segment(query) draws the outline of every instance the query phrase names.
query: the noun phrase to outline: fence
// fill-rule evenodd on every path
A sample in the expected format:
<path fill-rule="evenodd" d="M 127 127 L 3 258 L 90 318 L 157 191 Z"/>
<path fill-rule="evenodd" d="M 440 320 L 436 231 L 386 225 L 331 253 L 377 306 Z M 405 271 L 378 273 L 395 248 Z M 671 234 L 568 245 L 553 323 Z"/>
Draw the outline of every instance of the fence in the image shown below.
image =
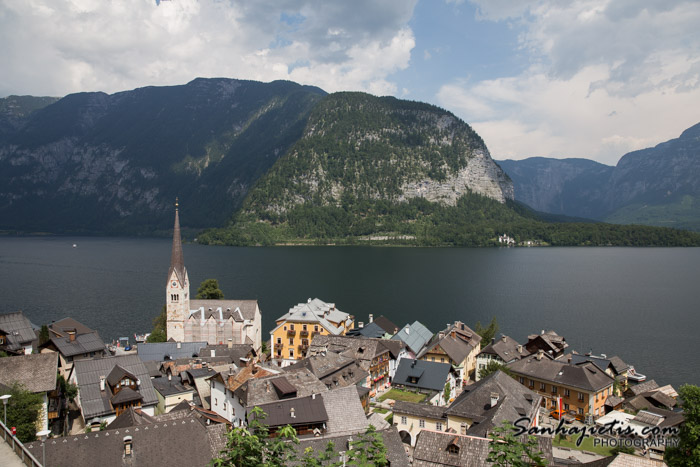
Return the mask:
<path fill-rule="evenodd" d="M 13 436 L 9 428 L 7 428 L 0 420 L 0 426 L 2 429 L 2 434 L 4 441 L 10 446 L 21 461 L 29 467 L 42 467 L 42 465 L 27 449 L 17 438 Z"/>

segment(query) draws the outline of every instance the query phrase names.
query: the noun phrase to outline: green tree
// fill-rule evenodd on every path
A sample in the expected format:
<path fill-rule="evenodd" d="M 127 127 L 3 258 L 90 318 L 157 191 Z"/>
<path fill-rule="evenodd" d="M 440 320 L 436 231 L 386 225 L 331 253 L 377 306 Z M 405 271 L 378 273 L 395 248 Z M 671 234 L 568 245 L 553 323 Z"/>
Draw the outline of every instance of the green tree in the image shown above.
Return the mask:
<path fill-rule="evenodd" d="M 220 290 L 218 282 L 216 279 L 207 279 L 200 284 L 197 292 L 196 299 L 224 299 L 224 293 Z"/>
<path fill-rule="evenodd" d="M 676 447 L 667 447 L 665 452 L 664 461 L 671 467 L 691 466 L 694 467 L 700 466 L 700 387 L 686 384 L 680 387 L 679 392 L 679 397 L 683 402 L 683 411 L 685 420 L 680 429 L 678 444 Z"/>
<path fill-rule="evenodd" d="M 512 377 L 513 376 L 511 370 L 505 365 L 494 360 L 490 360 L 488 364 L 483 368 L 479 369 L 479 379 L 483 379 L 500 370 L 501 371 Z"/>
<path fill-rule="evenodd" d="M 511 423 L 504 421 L 501 426 L 494 428 L 489 437 L 492 441 L 490 444 L 490 451 L 486 460 L 495 466 L 504 467 L 521 467 L 533 465 L 538 466 L 546 466 L 547 462 L 542 452 L 538 450 L 538 444 L 536 438 L 532 436 L 525 438 L 517 438 L 515 435 L 515 428 Z"/>
<path fill-rule="evenodd" d="M 346 454 L 348 461 L 348 465 L 355 465 L 364 467 L 381 466 L 388 466 L 387 451 L 381 433 L 377 432 L 373 425 L 369 425 L 365 433 L 359 435 L 359 439 L 351 443 L 351 447 Z"/>
<path fill-rule="evenodd" d="M 37 422 L 42 404 L 42 398 L 41 394 L 32 393 L 25 389 L 24 386 L 18 383 L 14 383 L 4 394 L 9 394 L 13 397 L 9 399 L 7 407 L 7 422 L 10 427 L 14 426 L 17 430 L 17 438 L 24 443 L 30 442 L 36 440 L 37 426 Z"/>
<path fill-rule="evenodd" d="M 443 396 L 444 402 L 447 404 L 449 402 L 451 395 L 451 386 L 449 381 L 447 381 L 444 388 Z"/>
<path fill-rule="evenodd" d="M 269 467 L 283 467 L 296 460 L 294 445 L 299 442 L 294 428 L 288 425 L 279 429 L 274 437 L 270 437 L 269 427 L 263 422 L 267 415 L 258 407 L 254 407 L 248 415 L 248 427 L 235 427 L 227 433 L 227 441 L 226 446 L 212 462 L 215 467 L 256 467 L 260 466 Z"/>
<path fill-rule="evenodd" d="M 147 339 L 147 343 L 166 342 L 167 340 L 167 311 L 166 305 L 163 305 L 161 313 L 153 319 L 153 328 L 150 334 Z"/>
<path fill-rule="evenodd" d="M 42 345 L 50 340 L 50 336 L 48 326 L 45 324 L 43 324 L 40 329 L 39 336 L 39 345 Z"/>
<path fill-rule="evenodd" d="M 482 337 L 481 346 L 482 349 L 490 344 L 492 340 L 495 336 L 498 330 L 498 325 L 496 317 L 494 316 L 491 321 L 488 327 L 483 328 L 479 320 L 475 327 L 475 332 Z"/>
<path fill-rule="evenodd" d="M 66 381 L 63 375 L 58 375 L 57 380 L 57 384 L 61 391 L 64 397 L 71 402 L 73 402 L 78 392 L 78 388 L 76 385 Z"/>

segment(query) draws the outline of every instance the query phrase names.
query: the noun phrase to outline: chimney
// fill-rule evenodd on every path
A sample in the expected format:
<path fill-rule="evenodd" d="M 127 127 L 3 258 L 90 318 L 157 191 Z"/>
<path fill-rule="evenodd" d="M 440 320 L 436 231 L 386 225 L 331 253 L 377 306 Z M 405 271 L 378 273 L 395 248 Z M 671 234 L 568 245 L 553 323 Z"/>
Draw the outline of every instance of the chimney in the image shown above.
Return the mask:
<path fill-rule="evenodd" d="M 541 330 L 541 335 L 544 335 L 545 334 L 545 330 Z"/>
<path fill-rule="evenodd" d="M 168 381 L 171 381 L 172 379 L 172 374 L 170 373 L 168 373 Z"/>
<path fill-rule="evenodd" d="M 445 332 L 443 331 L 439 331 L 438 336 L 439 334 L 439 339 L 441 339 L 445 337 Z"/>
<path fill-rule="evenodd" d="M 496 406 L 499 400 L 499 394 L 497 393 L 492 392 L 490 396 L 490 407 L 492 408 Z"/>
<path fill-rule="evenodd" d="M 76 329 L 71 329 L 67 331 L 69 338 L 70 343 L 75 341 L 76 333 Z"/>
<path fill-rule="evenodd" d="M 310 298 L 308 298 L 307 301 L 307 303 L 311 303 L 312 299 Z"/>
<path fill-rule="evenodd" d="M 216 357 L 216 351 L 215 349 L 211 349 L 211 357 Z"/>
<path fill-rule="evenodd" d="M 363 328 L 364 326 L 364 322 L 359 322 L 359 328 Z"/>
<path fill-rule="evenodd" d="M 491 343 L 492 345 L 495 344 L 495 338 L 494 336 L 491 340 Z"/>
<path fill-rule="evenodd" d="M 453 329 L 450 333 L 450 334 L 452 338 L 456 338 L 456 331 L 454 330 Z"/>
<path fill-rule="evenodd" d="M 399 329 L 395 327 L 394 330 L 394 334 L 397 334 L 399 330 L 397 330 Z"/>
<path fill-rule="evenodd" d="M 568 363 L 572 363 L 572 357 L 570 354 L 568 357 Z"/>
<path fill-rule="evenodd" d="M 292 418 L 296 418 L 295 414 L 295 410 L 293 406 L 290 410 L 290 417 Z"/>
<path fill-rule="evenodd" d="M 411 368 L 415 367 L 416 363 L 416 360 L 414 359 L 411 364 Z"/>
<path fill-rule="evenodd" d="M 132 436 L 126 436 L 123 438 L 124 450 L 124 457 L 131 457 L 132 455 Z"/>
<path fill-rule="evenodd" d="M 521 354 L 523 353 L 523 347 L 522 345 L 518 345 L 517 348 L 518 353 Z"/>
<path fill-rule="evenodd" d="M 100 376 L 100 389 L 101 391 L 105 391 L 105 381 L 106 377 L 104 376 Z"/>
<path fill-rule="evenodd" d="M 179 349 L 181 349 L 181 342 L 177 342 L 176 344 L 176 348 Z"/>
<path fill-rule="evenodd" d="M 231 349 L 233 345 L 233 339 L 231 338 L 230 337 L 227 341 L 228 348 Z"/>
<path fill-rule="evenodd" d="M 537 353 L 536 358 L 540 362 L 544 354 L 544 351 L 540 349 Z"/>
<path fill-rule="evenodd" d="M 501 334 L 501 339 L 503 343 L 504 341 L 504 344 L 507 340 L 506 336 L 503 334 Z"/>
<path fill-rule="evenodd" d="M 372 323 L 373 321 L 373 314 L 370 314 L 368 315 L 369 319 L 369 323 Z"/>

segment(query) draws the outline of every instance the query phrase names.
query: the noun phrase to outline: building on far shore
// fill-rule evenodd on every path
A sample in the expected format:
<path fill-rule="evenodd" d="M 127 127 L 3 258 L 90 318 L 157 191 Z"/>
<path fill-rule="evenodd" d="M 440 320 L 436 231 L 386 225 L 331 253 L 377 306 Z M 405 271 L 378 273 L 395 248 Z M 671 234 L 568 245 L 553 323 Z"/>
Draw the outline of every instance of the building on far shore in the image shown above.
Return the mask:
<path fill-rule="evenodd" d="M 190 295 L 190 284 L 188 274 L 184 264 L 179 219 L 178 202 L 176 205 L 171 260 L 166 288 L 167 322 L 167 338 L 179 342 L 189 342 L 204 341 L 210 344 L 251 344 L 258 353 L 261 348 L 261 314 L 257 300 L 206 300 L 192 299 Z"/>

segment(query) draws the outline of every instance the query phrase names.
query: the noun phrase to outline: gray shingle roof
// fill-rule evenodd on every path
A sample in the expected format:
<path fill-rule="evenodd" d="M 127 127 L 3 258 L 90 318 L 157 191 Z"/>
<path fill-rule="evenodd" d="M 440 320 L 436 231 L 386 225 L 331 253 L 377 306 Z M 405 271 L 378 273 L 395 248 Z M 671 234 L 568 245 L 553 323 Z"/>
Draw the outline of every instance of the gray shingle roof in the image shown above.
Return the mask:
<path fill-rule="evenodd" d="M 423 349 L 417 356 L 417 358 L 422 358 L 425 354 L 430 352 L 437 348 L 442 349 L 450 358 L 452 360 L 458 364 L 462 363 L 473 349 L 474 345 L 448 334 L 441 337 L 434 337 Z"/>
<path fill-rule="evenodd" d="M 51 337 L 51 341 L 59 352 L 64 356 L 71 356 L 88 354 L 92 352 L 104 352 L 105 348 L 105 344 L 104 343 L 96 332 L 93 332 L 85 334 L 78 334 L 72 342 L 69 336 L 63 337 Z"/>
<path fill-rule="evenodd" d="M 524 348 L 524 346 L 519 345 L 517 341 L 507 336 L 501 336 L 501 338 L 495 340 L 481 350 L 481 354 L 488 354 L 497 356 L 506 363 L 522 358 L 528 355 L 528 353 Z"/>
<path fill-rule="evenodd" d="M 387 333 L 393 335 L 398 331 L 398 326 L 386 317 L 382 315 L 377 318 L 375 318 L 373 322 L 379 326 Z"/>
<path fill-rule="evenodd" d="M 421 351 L 424 345 L 430 341 L 434 334 L 418 321 L 413 322 L 415 323 L 405 325 L 397 334 L 392 337 L 393 341 L 397 339 L 403 341 L 411 351 L 415 354 Z"/>
<path fill-rule="evenodd" d="M 439 391 L 443 391 L 449 373 L 451 368 L 451 364 L 445 363 L 434 362 L 419 360 L 414 360 L 405 358 L 401 360 L 394 376 L 393 383 L 410 387 Z M 409 378 L 412 376 L 418 377 L 417 383 L 412 383 Z"/>
<path fill-rule="evenodd" d="M 21 384 L 29 391 L 35 393 L 40 393 L 54 390 L 56 386 L 58 363 L 58 354 L 54 352 L 46 352 L 48 353 L 14 356 L 12 357 L 0 358 L 0 384 L 10 387 L 16 382 Z"/>
<path fill-rule="evenodd" d="M 152 361 L 157 361 L 161 362 L 167 360 L 174 360 L 182 358 L 192 358 L 195 354 L 199 356 L 201 349 L 207 346 L 207 342 L 162 342 L 158 343 L 142 343 L 137 346 L 137 352 L 139 357 L 143 362 Z"/>
<path fill-rule="evenodd" d="M 551 360 L 545 357 L 539 360 L 533 355 L 507 365 L 514 373 L 553 383 L 556 385 L 563 385 L 585 390 L 596 392 L 613 384 L 614 379 L 608 375 L 594 364 L 589 362 L 576 365 L 556 360 Z"/>
<path fill-rule="evenodd" d="M 197 319 L 201 319 L 201 311 L 203 308 L 205 320 L 212 316 L 216 319 L 222 317 L 226 320 L 230 317 L 239 322 L 243 320 L 254 320 L 258 304 L 257 300 L 208 300 L 194 299 L 190 301 L 190 317 Z"/>
<path fill-rule="evenodd" d="M 73 370 L 79 389 L 79 399 L 84 418 L 87 422 L 92 418 L 114 413 L 114 410 L 110 403 L 111 394 L 109 390 L 101 391 L 100 386 L 100 377 L 107 377 L 117 364 L 136 377 L 141 383 L 139 390 L 143 397 L 142 406 L 157 405 L 157 396 L 146 367 L 136 354 L 95 359 L 75 361 Z"/>
<path fill-rule="evenodd" d="M 351 336 L 359 336 L 371 338 L 382 338 L 386 334 L 385 330 L 375 323 L 367 323 L 364 327 L 351 330 L 347 334 Z"/>
<path fill-rule="evenodd" d="M 15 351 L 37 339 L 36 333 L 33 329 L 31 322 L 24 316 L 22 312 L 14 312 L 0 315 L 0 329 L 6 333 L 8 342 L 6 346 L 8 350 Z"/>
<path fill-rule="evenodd" d="M 141 466 L 182 466 L 203 467 L 208 466 L 210 461 L 225 445 L 225 425 L 216 425 L 206 426 L 193 416 L 180 420 L 149 423 L 137 426 L 119 428 L 72 436 L 54 438 L 45 442 L 46 465 L 61 466 L 75 465 L 80 466 L 121 467 L 125 465 Z M 26 445 L 37 460 L 42 458 L 42 442 L 33 442 Z M 124 439 L 127 435 L 132 438 L 132 458 L 124 459 Z"/>
<path fill-rule="evenodd" d="M 446 407 L 440 407 L 427 404 L 417 403 L 402 401 L 396 401 L 393 410 L 394 414 L 404 414 L 433 419 L 446 419 L 446 415 L 445 413 Z"/>
<path fill-rule="evenodd" d="M 327 429 L 327 435 L 339 435 L 356 433 L 365 430 L 369 425 L 357 391 L 355 386 L 349 386 L 325 392 L 320 395 L 323 401 L 328 416 Z"/>
<path fill-rule="evenodd" d="M 344 387 L 350 385 L 354 385 L 365 380 L 369 373 L 361 367 L 356 359 L 331 352 L 324 355 L 319 355 L 311 356 L 296 363 L 288 367 L 288 369 L 302 368 L 306 368 L 327 385 Z"/>
<path fill-rule="evenodd" d="M 306 368 L 299 368 L 287 371 L 280 375 L 272 375 L 267 377 L 250 379 L 243 384 L 234 391 L 235 395 L 243 400 L 244 406 L 248 407 L 273 402 L 280 399 L 273 386 L 271 381 L 276 378 L 283 376 L 297 389 L 297 397 L 304 397 L 313 394 L 318 394 L 328 390 L 325 384 L 322 382 Z"/>
<path fill-rule="evenodd" d="M 317 298 L 304 303 L 300 303 L 290 309 L 287 313 L 276 320 L 276 322 L 283 321 L 318 323 L 322 325 L 330 332 L 334 335 L 339 335 L 343 329 L 339 324 L 345 322 L 345 329 L 349 328 L 352 321 L 352 316 L 337 309 L 334 303 L 327 303 Z"/>
<path fill-rule="evenodd" d="M 263 422 L 271 427 L 276 427 L 283 426 L 288 424 L 293 426 L 311 424 L 318 424 L 327 422 L 329 418 L 326 412 L 323 401 L 319 395 L 309 396 L 276 401 L 268 404 L 262 404 L 258 406 L 266 415 Z"/>
<path fill-rule="evenodd" d="M 636 385 L 632 385 L 624 392 L 629 393 L 635 395 L 639 395 L 646 392 L 654 390 L 659 388 L 659 387 L 655 380 L 651 379 L 653 380 L 646 381 Z"/>
<path fill-rule="evenodd" d="M 59 337 L 63 337 L 67 336 L 67 331 L 75 329 L 77 335 L 90 333 L 97 332 L 76 320 L 70 317 L 67 317 L 60 320 L 55 321 L 48 326 L 50 331 L 54 334 Z"/>
<path fill-rule="evenodd" d="M 328 352 L 341 353 L 346 356 L 365 362 L 369 362 L 374 358 L 384 353 L 388 353 L 389 349 L 383 345 L 381 339 L 375 339 L 360 337 L 320 335 L 312 339 L 307 356 L 322 355 L 326 355 Z"/>
<path fill-rule="evenodd" d="M 163 396 L 166 397 L 172 395 L 193 392 L 194 390 L 190 388 L 187 388 L 178 382 L 174 380 L 170 380 L 166 377 L 158 377 L 151 380 L 155 390 Z"/>

